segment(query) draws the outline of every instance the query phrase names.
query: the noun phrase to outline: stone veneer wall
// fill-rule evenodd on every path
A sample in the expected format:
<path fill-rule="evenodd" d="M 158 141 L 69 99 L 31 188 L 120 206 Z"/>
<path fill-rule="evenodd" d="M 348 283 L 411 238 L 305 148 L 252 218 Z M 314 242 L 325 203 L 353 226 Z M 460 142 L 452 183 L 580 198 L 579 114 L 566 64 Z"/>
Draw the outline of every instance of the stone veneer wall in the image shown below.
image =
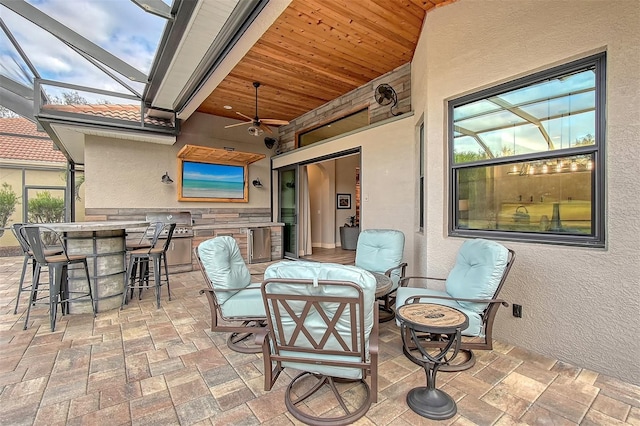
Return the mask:
<path fill-rule="evenodd" d="M 279 145 L 276 153 L 283 153 L 295 149 L 296 134 L 309 130 L 342 117 L 361 108 L 368 107 L 369 112 L 370 124 L 385 120 L 393 116 L 390 110 L 390 105 L 382 106 L 375 101 L 374 94 L 377 86 L 384 83 L 390 84 L 397 93 L 398 103 L 393 112 L 397 114 L 412 111 L 411 98 L 411 64 L 407 63 L 386 74 L 371 81 L 364 85 L 309 112 L 291 121 L 289 125 L 279 127 Z"/>
<path fill-rule="evenodd" d="M 197 246 L 203 241 L 221 235 L 230 235 L 236 239 L 244 259 L 248 263 L 248 251 L 247 228 L 270 225 L 271 233 L 271 254 L 272 260 L 283 259 L 282 240 L 282 226 L 274 225 L 271 220 L 271 213 L 269 208 L 255 208 L 245 209 L 223 208 L 177 209 L 139 209 L 133 208 L 125 209 L 87 208 L 85 217 L 85 221 L 126 220 L 144 220 L 148 212 L 180 212 L 189 211 L 192 217 L 194 236 L 192 242 L 192 248 Z M 193 268 L 197 270 L 197 261 L 192 257 Z"/>

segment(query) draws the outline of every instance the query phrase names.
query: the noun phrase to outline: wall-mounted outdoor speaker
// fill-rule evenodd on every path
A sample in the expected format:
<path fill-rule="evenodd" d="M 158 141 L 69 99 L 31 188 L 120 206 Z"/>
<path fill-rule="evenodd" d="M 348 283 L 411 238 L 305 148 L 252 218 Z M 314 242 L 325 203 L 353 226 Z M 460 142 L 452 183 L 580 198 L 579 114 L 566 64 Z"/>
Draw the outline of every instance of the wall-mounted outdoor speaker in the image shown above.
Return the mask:
<path fill-rule="evenodd" d="M 265 137 L 264 140 L 265 145 L 268 149 L 272 149 L 276 142 L 276 139 L 269 137 Z"/>

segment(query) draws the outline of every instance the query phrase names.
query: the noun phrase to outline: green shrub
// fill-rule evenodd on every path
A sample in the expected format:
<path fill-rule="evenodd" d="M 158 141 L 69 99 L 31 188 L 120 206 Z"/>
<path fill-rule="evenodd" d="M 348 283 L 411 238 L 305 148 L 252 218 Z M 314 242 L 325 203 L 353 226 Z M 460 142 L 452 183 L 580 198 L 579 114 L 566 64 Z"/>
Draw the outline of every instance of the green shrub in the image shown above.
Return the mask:
<path fill-rule="evenodd" d="M 0 228 L 4 228 L 6 225 L 10 216 L 15 212 L 15 209 L 19 199 L 18 195 L 13 191 L 12 186 L 5 182 L 0 186 Z"/>
<path fill-rule="evenodd" d="M 42 191 L 37 194 L 35 198 L 33 198 L 28 201 L 28 218 L 30 223 L 50 223 L 63 222 L 64 218 L 64 212 L 65 206 L 64 199 L 55 197 L 48 191 Z"/>

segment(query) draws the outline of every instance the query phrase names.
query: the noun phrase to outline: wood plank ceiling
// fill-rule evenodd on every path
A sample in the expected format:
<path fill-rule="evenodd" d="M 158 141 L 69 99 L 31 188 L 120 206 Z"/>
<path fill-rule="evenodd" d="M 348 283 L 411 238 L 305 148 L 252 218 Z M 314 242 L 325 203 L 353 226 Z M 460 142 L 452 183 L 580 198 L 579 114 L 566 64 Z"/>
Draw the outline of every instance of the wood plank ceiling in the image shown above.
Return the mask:
<path fill-rule="evenodd" d="M 376 78 L 412 60 L 413 55 L 426 13 L 432 8 L 450 3 L 455 0 L 294 0 L 229 74 L 199 107 L 199 112 L 243 120 L 236 111 L 251 117 L 255 116 L 255 95 L 254 80 L 261 83 L 258 93 L 258 114 L 260 118 L 291 120 Z M 232 105 L 232 110 L 225 109 L 224 105 Z"/>

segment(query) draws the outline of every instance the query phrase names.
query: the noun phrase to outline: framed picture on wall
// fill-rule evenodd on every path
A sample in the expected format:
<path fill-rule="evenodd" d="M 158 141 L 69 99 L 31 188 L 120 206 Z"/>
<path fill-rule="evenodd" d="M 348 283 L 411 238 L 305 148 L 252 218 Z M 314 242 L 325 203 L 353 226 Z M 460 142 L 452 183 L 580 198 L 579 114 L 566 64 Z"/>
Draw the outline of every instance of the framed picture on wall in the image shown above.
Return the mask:
<path fill-rule="evenodd" d="M 350 209 L 351 207 L 351 194 L 344 194 L 338 193 L 337 196 L 337 208 L 340 209 Z"/>

